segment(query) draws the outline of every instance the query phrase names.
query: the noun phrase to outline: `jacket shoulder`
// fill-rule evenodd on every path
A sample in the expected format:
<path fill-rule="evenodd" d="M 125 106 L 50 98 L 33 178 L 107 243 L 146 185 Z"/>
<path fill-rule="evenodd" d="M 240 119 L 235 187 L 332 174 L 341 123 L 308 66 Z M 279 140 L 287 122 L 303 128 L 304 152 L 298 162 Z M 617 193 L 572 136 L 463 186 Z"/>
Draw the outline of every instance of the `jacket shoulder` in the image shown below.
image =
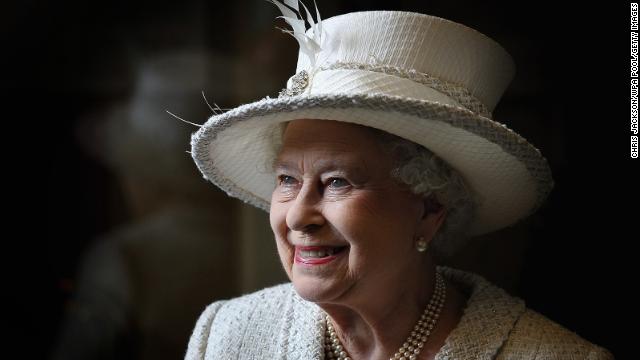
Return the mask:
<path fill-rule="evenodd" d="M 189 341 L 185 359 L 193 360 L 208 359 L 214 354 L 218 354 L 222 351 L 240 352 L 245 346 L 253 346 L 256 344 L 246 344 L 245 334 L 249 332 L 258 333 L 264 332 L 272 335 L 277 329 L 278 319 L 283 308 L 293 295 L 293 289 L 291 284 L 281 284 L 228 300 L 217 301 L 207 306 L 197 321 Z"/>
<path fill-rule="evenodd" d="M 207 347 L 207 342 L 211 328 L 212 323 L 218 310 L 224 305 L 226 301 L 216 301 L 205 308 L 205 309 L 199 317 L 193 330 L 188 343 L 185 359 L 195 360 L 198 359 L 204 359 L 204 355 Z"/>
<path fill-rule="evenodd" d="M 613 359 L 613 355 L 603 348 L 589 342 L 578 335 L 533 310 L 527 309 L 518 320 L 506 341 L 500 353 L 499 359 L 546 359 L 569 360 L 577 359 L 604 360 Z"/>

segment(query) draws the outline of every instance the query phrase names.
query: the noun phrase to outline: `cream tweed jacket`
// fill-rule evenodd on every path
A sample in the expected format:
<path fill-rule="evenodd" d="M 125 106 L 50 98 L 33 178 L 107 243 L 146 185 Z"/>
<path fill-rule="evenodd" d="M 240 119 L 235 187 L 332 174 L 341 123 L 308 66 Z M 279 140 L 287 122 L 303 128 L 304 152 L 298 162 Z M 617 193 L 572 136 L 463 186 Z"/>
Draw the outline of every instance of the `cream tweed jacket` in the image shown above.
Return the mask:
<path fill-rule="evenodd" d="M 208 359 L 289 359 L 293 360 L 324 359 L 324 330 L 323 311 L 316 305 L 299 298 L 291 284 L 282 284 L 231 300 L 215 302 L 207 307 L 198 320 L 189 342 L 185 360 Z M 590 343 L 575 334 L 535 312 L 526 308 L 522 300 L 511 296 L 478 275 L 440 266 L 441 273 L 469 296 L 464 313 L 458 325 L 449 335 L 444 345 L 436 355 L 436 360 L 457 359 L 613 359 L 612 355 L 604 349 Z"/>

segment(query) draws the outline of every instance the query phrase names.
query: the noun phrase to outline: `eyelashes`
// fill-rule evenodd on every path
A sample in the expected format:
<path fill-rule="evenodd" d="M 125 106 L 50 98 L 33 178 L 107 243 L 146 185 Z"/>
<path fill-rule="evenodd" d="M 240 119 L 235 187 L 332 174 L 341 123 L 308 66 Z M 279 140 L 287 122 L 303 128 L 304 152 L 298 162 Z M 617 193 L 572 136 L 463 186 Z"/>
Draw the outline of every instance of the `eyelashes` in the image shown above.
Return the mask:
<path fill-rule="evenodd" d="M 278 179 L 278 184 L 282 186 L 291 186 L 297 184 L 297 180 L 294 177 L 286 175 L 279 175 L 277 179 Z"/>
<path fill-rule="evenodd" d="M 323 183 L 323 188 L 328 189 L 342 190 L 347 188 L 351 186 L 350 182 L 344 178 L 340 177 L 328 177 Z M 282 174 L 277 176 L 277 183 L 279 187 L 287 188 L 291 189 L 300 186 L 301 183 L 294 177 L 286 174 Z"/>
<path fill-rule="evenodd" d="M 337 189 L 346 187 L 350 185 L 347 180 L 337 177 L 332 177 L 334 178 L 330 178 L 328 182 L 329 186 L 330 186 Z"/>

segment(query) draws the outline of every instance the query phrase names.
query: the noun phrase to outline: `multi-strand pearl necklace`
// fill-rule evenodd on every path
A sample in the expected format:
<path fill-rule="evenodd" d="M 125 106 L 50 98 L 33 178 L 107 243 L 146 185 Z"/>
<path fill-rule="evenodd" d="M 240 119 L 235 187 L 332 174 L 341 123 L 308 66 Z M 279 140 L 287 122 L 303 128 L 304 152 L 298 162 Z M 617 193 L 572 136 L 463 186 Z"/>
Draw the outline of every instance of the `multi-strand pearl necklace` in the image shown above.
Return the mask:
<path fill-rule="evenodd" d="M 440 274 L 436 271 L 436 283 L 434 292 L 427 306 L 413 330 L 405 342 L 390 360 L 416 360 L 428 338 L 431 334 L 437 322 L 446 298 L 446 286 L 444 280 Z M 351 360 L 345 349 L 341 344 L 331 323 L 329 316 L 326 316 L 325 353 L 325 359 L 346 360 Z"/>

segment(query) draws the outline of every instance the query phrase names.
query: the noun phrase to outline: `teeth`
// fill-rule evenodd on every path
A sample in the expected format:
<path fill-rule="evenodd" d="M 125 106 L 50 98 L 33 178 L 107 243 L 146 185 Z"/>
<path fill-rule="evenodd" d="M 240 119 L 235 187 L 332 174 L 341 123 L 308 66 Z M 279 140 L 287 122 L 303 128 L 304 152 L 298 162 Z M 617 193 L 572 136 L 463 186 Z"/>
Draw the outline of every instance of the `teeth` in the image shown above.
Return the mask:
<path fill-rule="evenodd" d="M 300 250 L 300 256 L 306 258 L 321 258 L 333 255 L 334 251 L 334 248 L 327 248 L 325 249 L 313 251 L 308 251 Z"/>

